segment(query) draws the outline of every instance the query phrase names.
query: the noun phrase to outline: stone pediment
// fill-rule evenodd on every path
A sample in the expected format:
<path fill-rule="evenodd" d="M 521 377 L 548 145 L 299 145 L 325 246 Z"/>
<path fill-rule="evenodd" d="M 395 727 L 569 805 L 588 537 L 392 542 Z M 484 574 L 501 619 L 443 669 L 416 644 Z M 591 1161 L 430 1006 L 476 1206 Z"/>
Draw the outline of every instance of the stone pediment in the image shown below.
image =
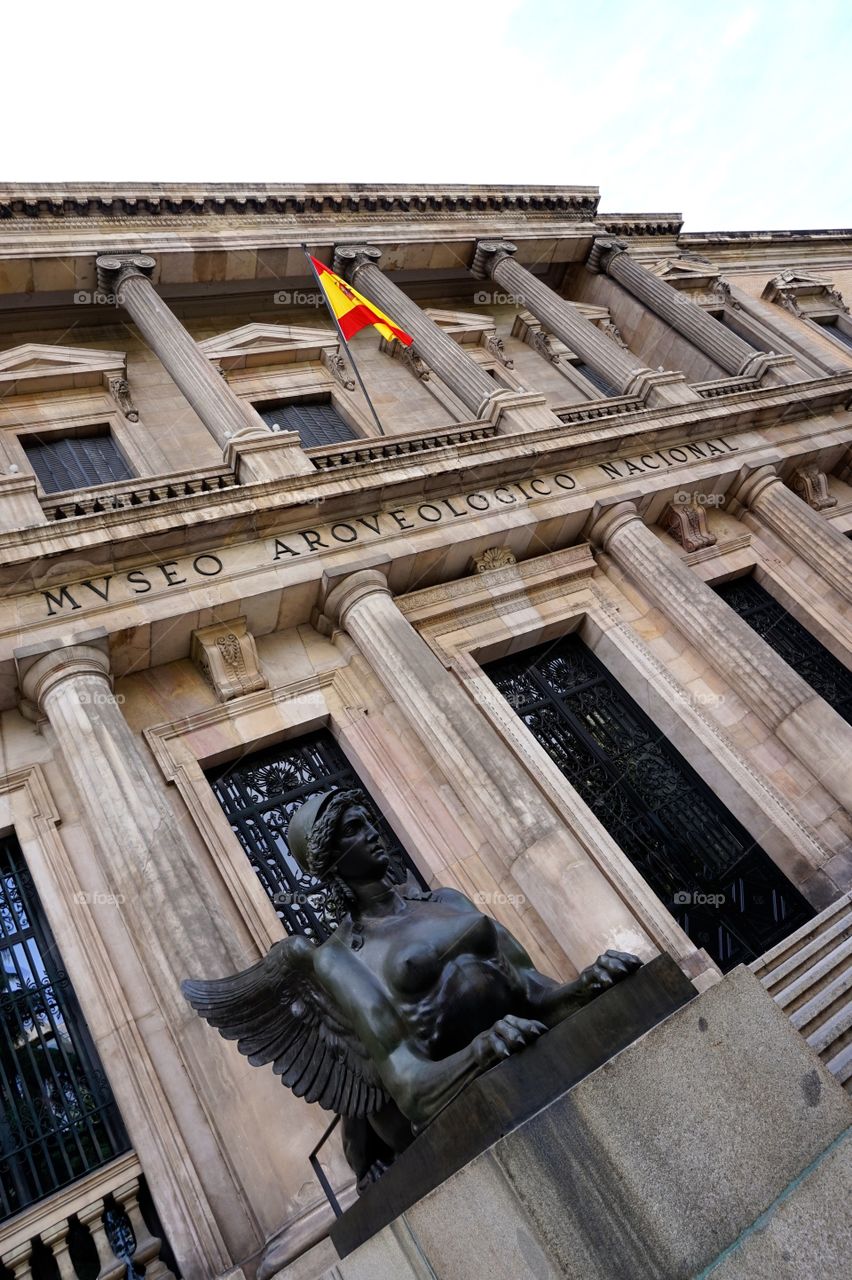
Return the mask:
<path fill-rule="evenodd" d="M 120 352 L 30 343 L 0 352 L 0 396 L 34 393 L 50 390 L 63 390 L 102 385 L 109 387 L 110 380 L 125 377 L 126 353 Z"/>
<path fill-rule="evenodd" d="M 476 314 L 432 308 L 424 308 L 425 314 L 438 325 L 458 341 L 478 344 L 484 334 L 491 333 L 495 330 L 495 320 L 489 313 Z"/>
<path fill-rule="evenodd" d="M 664 258 L 650 265 L 650 270 L 673 287 L 683 289 L 694 288 L 708 288 L 719 278 L 720 272 L 710 262 L 690 257 Z"/>
<path fill-rule="evenodd" d="M 778 303 L 799 315 L 815 306 L 819 309 L 848 310 L 841 295 L 830 282 L 804 272 L 788 269 L 770 280 L 763 290 L 762 297 L 768 301 Z"/>
<path fill-rule="evenodd" d="M 327 349 L 339 347 L 339 339 L 335 331 L 330 327 L 259 323 L 251 323 L 205 340 L 199 344 L 202 351 L 224 369 L 236 369 L 275 364 L 315 361 L 320 360 Z"/>

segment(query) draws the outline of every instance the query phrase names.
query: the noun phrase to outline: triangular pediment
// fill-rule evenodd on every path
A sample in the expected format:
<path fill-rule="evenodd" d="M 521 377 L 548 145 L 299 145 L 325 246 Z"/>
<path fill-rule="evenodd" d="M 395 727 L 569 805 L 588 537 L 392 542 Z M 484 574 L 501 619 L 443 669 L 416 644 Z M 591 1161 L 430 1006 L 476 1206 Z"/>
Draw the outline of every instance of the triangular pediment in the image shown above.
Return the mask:
<path fill-rule="evenodd" d="M 231 369 L 267 364 L 319 360 L 324 349 L 338 346 L 339 338 L 332 327 L 302 326 L 268 323 L 251 323 L 205 340 L 199 344 L 202 351 L 212 360 L 216 360 L 225 368 Z"/>
<path fill-rule="evenodd" d="M 792 269 L 783 272 L 768 281 L 762 293 L 762 297 L 771 302 L 777 302 L 804 313 L 818 312 L 826 306 L 835 309 L 846 310 L 842 296 L 829 281 L 802 271 Z"/>
<path fill-rule="evenodd" d="M 495 329 L 495 320 L 490 314 L 483 312 L 478 314 L 434 308 L 425 308 L 424 313 L 435 323 L 459 342 L 479 343 L 484 334 L 493 333 Z"/>
<path fill-rule="evenodd" d="M 28 343 L 0 352 L 0 383 L 4 395 L 45 390 L 57 390 L 103 384 L 107 384 L 110 377 L 123 377 L 125 372 L 126 354 L 121 352 L 44 344 Z"/>
<path fill-rule="evenodd" d="M 676 257 L 658 260 L 650 266 L 650 271 L 676 288 L 705 287 L 719 277 L 720 272 L 711 263 L 693 258 Z"/>

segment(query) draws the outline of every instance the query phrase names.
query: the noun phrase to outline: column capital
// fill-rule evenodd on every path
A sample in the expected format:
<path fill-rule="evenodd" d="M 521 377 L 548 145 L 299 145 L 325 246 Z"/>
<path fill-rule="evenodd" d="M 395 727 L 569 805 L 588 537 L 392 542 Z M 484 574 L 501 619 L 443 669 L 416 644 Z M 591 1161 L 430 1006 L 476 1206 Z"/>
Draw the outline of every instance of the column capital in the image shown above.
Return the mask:
<path fill-rule="evenodd" d="M 614 257 L 627 252 L 627 244 L 613 237 L 596 237 L 593 241 L 586 263 L 587 268 L 594 273 L 606 274 L 609 266 Z"/>
<path fill-rule="evenodd" d="M 382 256 L 382 249 L 367 243 L 334 245 L 332 269 L 351 283 L 360 268 L 366 265 L 377 265 Z"/>
<path fill-rule="evenodd" d="M 385 575 L 379 569 L 363 569 L 350 574 L 331 587 L 323 605 L 323 613 L 333 623 L 345 628 L 347 615 L 353 606 L 365 597 L 377 594 L 390 596 L 391 592 Z"/>
<path fill-rule="evenodd" d="M 128 276 L 135 275 L 150 278 L 156 266 L 156 260 L 148 255 L 129 252 L 124 253 L 97 255 L 96 263 L 98 290 L 114 296 L 116 305 L 118 305 L 117 295 L 121 284 Z"/>
<path fill-rule="evenodd" d="M 736 488 L 732 490 L 729 496 L 730 504 L 737 504 L 742 508 L 752 507 L 761 494 L 765 492 L 767 488 L 775 484 L 783 486 L 783 482 L 773 466 L 768 464 L 760 466 L 749 472 Z"/>
<path fill-rule="evenodd" d="M 477 242 L 471 267 L 471 274 L 478 279 L 485 279 L 491 276 L 494 268 L 499 261 L 516 253 L 517 245 L 507 240 L 483 240 Z"/>
<path fill-rule="evenodd" d="M 601 510 L 594 508 L 591 518 L 584 531 L 584 536 L 602 551 L 606 550 L 613 535 L 627 524 L 637 521 L 643 523 L 636 505 L 631 501 L 620 501 Z"/>
<path fill-rule="evenodd" d="M 50 691 L 66 681 L 79 676 L 99 676 L 110 689 L 112 682 L 107 638 L 93 637 L 93 642 L 62 645 L 45 650 L 45 646 L 31 646 L 16 650 L 14 654 L 22 697 L 21 711 L 27 718 L 34 719 L 44 711 L 45 700 Z"/>

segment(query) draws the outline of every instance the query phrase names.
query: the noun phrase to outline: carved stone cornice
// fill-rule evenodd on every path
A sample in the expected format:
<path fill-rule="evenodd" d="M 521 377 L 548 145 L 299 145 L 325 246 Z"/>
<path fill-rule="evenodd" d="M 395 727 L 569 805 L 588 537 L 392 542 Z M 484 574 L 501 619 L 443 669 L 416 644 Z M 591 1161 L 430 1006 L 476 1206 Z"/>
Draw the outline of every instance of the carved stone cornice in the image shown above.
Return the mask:
<path fill-rule="evenodd" d="M 687 501 L 672 501 L 665 509 L 659 521 L 661 527 L 680 544 L 688 554 L 715 545 L 718 538 L 708 530 L 705 507 L 692 495 Z"/>

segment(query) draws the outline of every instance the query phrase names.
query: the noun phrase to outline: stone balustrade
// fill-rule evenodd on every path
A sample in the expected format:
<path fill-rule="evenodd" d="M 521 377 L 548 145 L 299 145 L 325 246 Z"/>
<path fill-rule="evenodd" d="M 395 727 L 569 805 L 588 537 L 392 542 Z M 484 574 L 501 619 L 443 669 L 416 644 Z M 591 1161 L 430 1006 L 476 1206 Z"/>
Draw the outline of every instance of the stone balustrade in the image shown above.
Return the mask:
<path fill-rule="evenodd" d="M 40 1200 L 0 1226 L 0 1274 L 19 1280 L 78 1280 L 96 1275 L 98 1280 L 121 1280 L 129 1274 L 144 1274 L 146 1280 L 174 1280 L 173 1273 L 161 1258 L 162 1240 L 149 1229 L 140 1207 L 142 1171 L 135 1153 L 129 1152 L 44 1200 Z"/>

